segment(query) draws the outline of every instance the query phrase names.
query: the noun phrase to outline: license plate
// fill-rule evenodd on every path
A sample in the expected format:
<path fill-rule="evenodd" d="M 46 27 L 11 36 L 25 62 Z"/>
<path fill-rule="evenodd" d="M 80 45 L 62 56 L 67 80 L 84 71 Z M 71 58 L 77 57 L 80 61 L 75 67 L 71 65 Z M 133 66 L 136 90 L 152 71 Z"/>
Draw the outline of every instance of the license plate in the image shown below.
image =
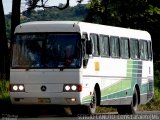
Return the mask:
<path fill-rule="evenodd" d="M 38 98 L 38 103 L 44 104 L 48 103 L 52 103 L 51 102 L 50 98 Z"/>

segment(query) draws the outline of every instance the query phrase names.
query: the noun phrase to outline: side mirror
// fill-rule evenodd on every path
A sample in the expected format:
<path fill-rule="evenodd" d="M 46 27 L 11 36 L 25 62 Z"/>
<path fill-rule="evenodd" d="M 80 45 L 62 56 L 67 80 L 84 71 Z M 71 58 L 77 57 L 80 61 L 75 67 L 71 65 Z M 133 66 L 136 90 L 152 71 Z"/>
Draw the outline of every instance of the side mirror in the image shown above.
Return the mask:
<path fill-rule="evenodd" d="M 83 66 L 85 69 L 88 63 L 88 59 L 84 59 L 83 62 Z"/>
<path fill-rule="evenodd" d="M 88 41 L 86 41 L 86 52 L 88 55 L 92 54 L 92 41 L 90 40 Z"/>

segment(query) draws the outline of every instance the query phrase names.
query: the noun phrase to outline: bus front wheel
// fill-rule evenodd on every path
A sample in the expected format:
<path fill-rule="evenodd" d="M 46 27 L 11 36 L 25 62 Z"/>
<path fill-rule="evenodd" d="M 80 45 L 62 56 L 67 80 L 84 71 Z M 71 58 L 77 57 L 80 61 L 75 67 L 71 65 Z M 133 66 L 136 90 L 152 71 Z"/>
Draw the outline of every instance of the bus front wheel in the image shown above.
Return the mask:
<path fill-rule="evenodd" d="M 72 113 L 73 116 L 77 115 L 76 116 L 79 114 L 88 114 L 86 115 L 94 114 L 96 112 L 97 102 L 97 94 L 95 88 L 91 97 L 91 102 L 90 100 L 89 106 L 82 106 L 84 105 L 80 106 L 75 106 L 71 107 Z"/>
<path fill-rule="evenodd" d="M 91 99 L 91 100 L 90 104 L 88 108 L 89 114 L 94 114 L 96 112 L 97 102 L 97 94 L 95 89 L 94 89 Z"/>

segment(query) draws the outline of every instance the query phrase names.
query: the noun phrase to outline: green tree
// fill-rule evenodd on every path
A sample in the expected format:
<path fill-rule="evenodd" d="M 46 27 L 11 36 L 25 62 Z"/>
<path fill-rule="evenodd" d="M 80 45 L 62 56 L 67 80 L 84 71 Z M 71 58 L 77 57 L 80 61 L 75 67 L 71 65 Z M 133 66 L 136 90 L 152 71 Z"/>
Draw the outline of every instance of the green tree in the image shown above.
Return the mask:
<path fill-rule="evenodd" d="M 20 24 L 20 11 L 21 13 L 20 8 L 21 4 L 21 0 L 13 0 L 12 3 L 12 9 L 11 22 L 11 46 L 13 44 L 14 32 L 14 31 L 16 27 L 16 26 Z"/>
<path fill-rule="evenodd" d="M 59 6 L 54 6 L 50 5 L 52 6 L 48 6 L 45 4 L 49 1 L 47 0 L 25 0 L 28 7 L 26 11 L 22 12 L 24 13 L 22 14 L 29 15 L 33 9 L 38 8 L 45 8 L 43 9 L 48 8 L 57 8 L 61 10 L 66 9 L 69 5 L 69 1 L 71 0 L 67 0 L 65 5 L 61 6 L 63 5 Z M 11 24 L 11 43 L 13 43 L 13 37 L 14 31 L 16 27 L 16 26 L 20 24 L 20 11 L 21 13 L 20 8 L 21 4 L 21 0 L 13 0 L 12 3 L 12 9 Z M 79 0 L 80 2 L 83 0 Z M 40 4 L 37 3 L 40 2 Z"/>
<path fill-rule="evenodd" d="M 7 46 L 8 44 L 6 34 L 5 19 L 3 7 L 2 0 L 0 0 L 0 80 L 5 79 L 9 79 L 6 74 L 7 72 L 8 74 L 8 68 L 7 70 L 8 62 L 7 64 L 8 60 L 8 46 Z"/>
<path fill-rule="evenodd" d="M 160 51 L 158 41 L 160 40 L 158 40 L 160 32 L 159 30 L 160 28 L 160 5 L 159 0 L 114 0 L 91 0 L 89 4 L 90 11 L 85 21 L 91 22 L 95 22 L 97 23 L 111 25 L 129 28 L 140 29 L 148 31 L 151 35 L 153 41 L 154 61 L 156 61 L 160 59 Z"/>

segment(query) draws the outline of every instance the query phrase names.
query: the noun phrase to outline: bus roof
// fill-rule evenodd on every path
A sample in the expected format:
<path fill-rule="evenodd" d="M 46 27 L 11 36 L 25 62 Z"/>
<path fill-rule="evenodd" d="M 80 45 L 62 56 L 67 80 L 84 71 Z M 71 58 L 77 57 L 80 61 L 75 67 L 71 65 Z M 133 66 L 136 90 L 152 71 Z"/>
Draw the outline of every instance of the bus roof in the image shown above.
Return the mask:
<path fill-rule="evenodd" d="M 16 27 L 15 33 L 21 33 L 44 32 L 80 32 L 78 33 L 87 32 L 88 34 L 92 33 L 101 34 L 112 36 L 116 36 L 132 38 L 143 39 L 147 40 L 151 40 L 151 38 L 150 34 L 146 31 L 133 29 L 118 27 L 111 26 L 105 25 L 96 24 L 84 22 L 74 21 L 33 21 L 35 22 L 31 22 L 23 23 L 21 24 Z"/>

